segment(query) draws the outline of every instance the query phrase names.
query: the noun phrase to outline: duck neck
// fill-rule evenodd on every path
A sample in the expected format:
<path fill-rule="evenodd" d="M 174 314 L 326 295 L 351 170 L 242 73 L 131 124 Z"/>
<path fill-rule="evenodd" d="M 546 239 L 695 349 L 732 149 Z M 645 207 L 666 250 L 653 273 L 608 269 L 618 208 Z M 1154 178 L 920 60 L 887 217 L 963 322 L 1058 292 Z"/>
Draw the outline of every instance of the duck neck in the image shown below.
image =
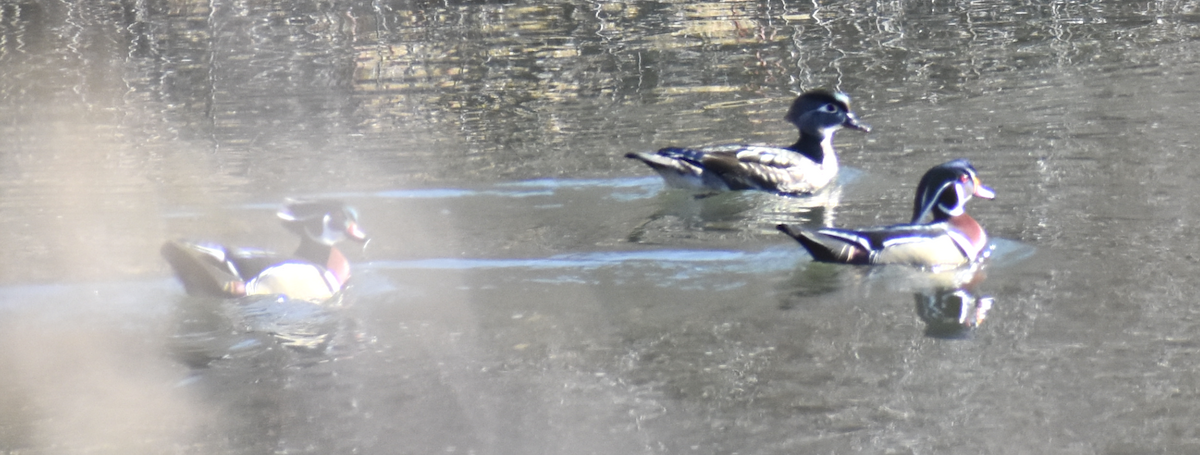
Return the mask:
<path fill-rule="evenodd" d="M 827 165 L 831 164 L 836 166 L 837 162 L 832 143 L 833 134 L 813 134 L 802 131 L 796 143 L 788 149 L 798 152 L 816 163 Z"/>
<path fill-rule="evenodd" d="M 296 257 L 303 259 L 323 268 L 334 276 L 339 286 L 345 284 L 351 274 L 348 261 L 342 253 L 335 247 L 318 242 L 307 237 L 303 237 L 300 245 L 295 253 Z"/>
<path fill-rule="evenodd" d="M 296 251 L 295 256 L 316 264 L 322 265 L 326 263 L 334 248 L 332 246 L 321 243 L 307 237 L 302 237 L 302 241 Z"/>

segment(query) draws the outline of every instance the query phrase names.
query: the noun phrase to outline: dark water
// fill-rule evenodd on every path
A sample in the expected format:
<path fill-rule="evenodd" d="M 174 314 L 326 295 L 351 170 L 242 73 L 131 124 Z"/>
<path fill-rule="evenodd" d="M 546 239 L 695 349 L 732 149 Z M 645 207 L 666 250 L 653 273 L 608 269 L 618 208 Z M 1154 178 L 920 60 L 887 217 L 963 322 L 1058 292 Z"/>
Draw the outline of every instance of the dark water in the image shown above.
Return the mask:
<path fill-rule="evenodd" d="M 1200 327 L 1195 276 L 1200 267 L 1196 110 L 1200 103 L 1200 2 L 1095 2 L 597 2 L 0 2 L 0 400 L 0 450 L 15 453 L 372 453 L 579 454 L 678 453 L 1011 453 L 1124 454 L 1200 452 Z M 315 307 L 268 300 L 236 303 L 185 297 L 156 251 L 166 238 L 189 237 L 286 250 L 295 242 L 274 222 L 273 209 L 285 197 L 339 197 L 356 205 L 373 242 L 347 252 L 356 265 L 355 283 L 338 305 Z M 794 94 L 817 86 L 844 89 L 873 131 L 838 136 L 844 172 L 836 189 L 806 200 L 745 192 L 704 198 L 666 189 L 645 167 L 620 157 L 627 151 L 726 141 L 792 142 L 794 133 L 781 117 Z M 997 241 L 993 260 L 980 275 L 950 277 L 905 270 L 818 265 L 772 226 L 780 221 L 855 227 L 904 221 L 918 175 L 935 163 L 968 157 L 1000 197 L 969 207 Z"/>

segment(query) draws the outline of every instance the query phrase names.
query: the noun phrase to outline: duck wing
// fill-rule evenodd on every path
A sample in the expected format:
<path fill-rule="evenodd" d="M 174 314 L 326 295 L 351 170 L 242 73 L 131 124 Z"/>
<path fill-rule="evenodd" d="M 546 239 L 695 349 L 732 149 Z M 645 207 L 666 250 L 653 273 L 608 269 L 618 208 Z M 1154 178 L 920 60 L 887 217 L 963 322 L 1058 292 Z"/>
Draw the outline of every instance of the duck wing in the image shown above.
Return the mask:
<path fill-rule="evenodd" d="M 858 230 L 830 229 L 813 230 L 801 226 L 779 225 L 779 229 L 801 243 L 817 261 L 856 264 L 904 264 L 928 267 L 955 266 L 967 263 L 970 259 L 952 235 L 949 227 L 944 223 L 927 224 L 908 224 Z"/>
<path fill-rule="evenodd" d="M 660 173 L 673 186 L 694 188 L 699 187 L 722 190 L 756 189 L 791 194 L 805 194 L 813 192 L 829 183 L 836 171 L 825 171 L 821 165 L 794 151 L 775 147 L 733 144 L 699 148 L 665 148 L 653 153 L 630 153 L 625 156 L 643 161 Z"/>

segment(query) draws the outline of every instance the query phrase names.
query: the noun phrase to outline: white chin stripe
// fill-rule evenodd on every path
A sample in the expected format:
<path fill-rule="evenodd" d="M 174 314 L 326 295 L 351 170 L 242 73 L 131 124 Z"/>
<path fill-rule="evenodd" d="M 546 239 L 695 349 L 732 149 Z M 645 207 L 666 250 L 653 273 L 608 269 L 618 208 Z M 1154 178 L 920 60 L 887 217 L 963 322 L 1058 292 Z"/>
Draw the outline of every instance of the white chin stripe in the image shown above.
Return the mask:
<path fill-rule="evenodd" d="M 963 214 L 965 210 L 963 206 L 961 205 L 951 208 L 946 207 L 942 204 L 938 204 L 938 207 L 944 212 L 952 216 L 958 216 Z"/>

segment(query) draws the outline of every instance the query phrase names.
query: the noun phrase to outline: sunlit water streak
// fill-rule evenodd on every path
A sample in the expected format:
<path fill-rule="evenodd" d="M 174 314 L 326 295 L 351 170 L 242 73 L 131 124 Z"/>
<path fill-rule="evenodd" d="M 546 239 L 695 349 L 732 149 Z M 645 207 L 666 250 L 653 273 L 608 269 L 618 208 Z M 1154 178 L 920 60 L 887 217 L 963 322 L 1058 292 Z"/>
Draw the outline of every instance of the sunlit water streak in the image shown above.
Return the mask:
<path fill-rule="evenodd" d="M 0 177 L 0 243 L 4 246 L 0 364 L 0 453 L 373 453 L 399 449 L 415 453 L 735 453 L 959 453 L 1196 453 L 1197 385 L 1196 174 L 1191 106 L 1200 105 L 1196 82 L 1199 29 L 1195 1 L 635 2 L 620 3 L 333 2 L 137 2 L 114 8 L 40 1 L 0 6 Z M 253 330 L 279 330 L 275 316 L 324 317 L 267 301 L 256 307 L 185 297 L 156 253 L 163 239 L 183 235 L 287 251 L 294 244 L 272 215 L 284 197 L 343 197 L 361 206 L 365 226 L 377 239 L 356 257 L 355 302 L 330 312 L 336 320 L 363 323 L 364 356 L 320 355 L 320 364 L 297 362 Z M 923 335 L 922 320 L 956 314 L 912 312 L 921 273 L 903 267 L 867 268 L 814 265 L 799 246 L 770 229 L 778 221 L 865 227 L 905 220 L 916 178 L 933 163 L 971 157 L 1000 198 L 970 208 L 998 244 L 979 295 L 995 295 L 995 307 L 967 342 L 948 342 Z M 800 201 L 746 193 L 699 199 L 664 189 L 650 170 L 620 157 L 624 152 L 735 140 L 786 144 L 795 132 L 780 118 L 796 91 L 818 87 L 846 89 L 876 132 L 846 140 L 843 160 L 869 177 L 848 187 L 834 210 L 803 209 Z M 157 352 L 178 317 L 218 321 L 193 326 L 202 356 L 196 364 Z"/>
<path fill-rule="evenodd" d="M 731 273 L 779 273 L 791 270 L 810 260 L 802 249 L 789 243 L 756 251 L 714 250 L 681 250 L 661 249 L 634 251 L 583 252 L 557 255 L 541 258 L 434 258 L 399 260 L 375 260 L 353 265 L 357 269 L 369 271 L 440 270 L 444 271 L 521 269 L 546 272 L 567 271 L 587 273 L 606 268 L 659 269 L 684 272 L 673 277 L 683 281 L 700 279 L 708 275 Z M 73 283 L 0 287 L 0 310 L 11 311 L 50 301 L 71 301 L 80 306 L 46 305 L 46 310 L 61 309 L 58 315 L 76 313 L 82 308 L 91 308 L 108 316 L 161 314 L 170 307 L 146 301 L 145 294 L 180 295 L 183 289 L 172 277 L 158 279 L 127 282 Z M 1030 245 L 1004 239 L 993 239 L 994 252 L 987 262 L 989 269 L 999 271 L 1015 267 L 1037 251 Z M 921 273 L 917 270 L 900 266 L 895 269 Z M 89 306 L 88 301 L 103 302 L 103 306 Z M 129 293 L 129 289 L 137 289 L 138 293 Z"/>
<path fill-rule="evenodd" d="M 370 192 L 326 192 L 311 194 L 309 198 L 327 198 L 340 199 L 363 198 L 398 199 L 447 199 L 482 196 L 497 196 L 518 198 L 544 196 L 552 196 L 563 190 L 578 191 L 589 190 L 607 193 L 608 197 L 618 201 L 624 201 L 650 198 L 664 191 L 677 191 L 667 187 L 661 178 L 646 168 L 646 176 L 603 179 L 548 178 L 496 183 L 475 188 L 470 187 L 448 188 L 408 188 Z M 856 168 L 842 167 L 834 184 L 841 187 L 857 183 L 865 176 L 864 172 Z M 249 209 L 264 206 L 261 204 L 247 204 L 238 207 Z M 804 200 L 800 196 L 797 200 Z"/>
<path fill-rule="evenodd" d="M 706 250 L 681 250 L 661 249 L 638 251 L 585 252 L 556 255 L 542 258 L 440 258 L 373 261 L 360 265 L 366 270 L 488 270 L 519 269 L 548 272 L 571 271 L 584 274 L 605 268 L 621 268 L 636 269 L 640 273 L 655 269 L 677 272 L 661 285 L 668 286 L 722 274 L 744 274 L 779 273 L 795 269 L 800 264 L 811 261 L 801 247 L 789 241 L 784 245 L 756 251 Z M 1016 266 L 1033 255 L 1035 250 L 1032 246 L 1005 239 L 992 239 L 994 249 L 991 256 L 985 263 L 989 269 L 999 271 Z M 896 272 L 872 274 L 883 279 L 918 276 L 925 273 L 919 269 L 902 266 L 875 268 Z M 871 269 L 855 266 L 842 266 L 852 269 Z"/>
<path fill-rule="evenodd" d="M 527 278 L 546 283 L 580 283 L 611 279 L 611 274 L 596 275 L 601 269 L 615 272 L 618 282 L 652 280 L 657 286 L 692 288 L 696 286 L 725 289 L 744 285 L 745 281 L 735 278 L 744 274 L 779 272 L 791 266 L 791 252 L 782 247 L 758 252 L 703 250 L 661 250 L 610 252 L 591 252 L 556 255 L 544 258 L 498 259 L 462 258 L 443 258 L 402 261 L 375 261 L 363 266 L 372 270 L 394 270 L 401 274 L 405 270 L 488 271 L 511 270 L 534 274 Z M 719 275 L 727 275 L 723 280 L 704 280 Z"/>
<path fill-rule="evenodd" d="M 522 197 L 553 196 L 559 190 L 567 189 L 571 190 L 594 189 L 611 191 L 610 197 L 617 200 L 645 199 L 651 197 L 663 188 L 662 180 L 656 177 L 605 179 L 542 179 L 503 183 L 498 184 L 488 189 L 435 188 L 431 189 L 403 189 L 366 193 L 336 193 L 328 195 L 334 197 L 368 197 L 406 199 L 433 199 L 483 196 Z"/>

